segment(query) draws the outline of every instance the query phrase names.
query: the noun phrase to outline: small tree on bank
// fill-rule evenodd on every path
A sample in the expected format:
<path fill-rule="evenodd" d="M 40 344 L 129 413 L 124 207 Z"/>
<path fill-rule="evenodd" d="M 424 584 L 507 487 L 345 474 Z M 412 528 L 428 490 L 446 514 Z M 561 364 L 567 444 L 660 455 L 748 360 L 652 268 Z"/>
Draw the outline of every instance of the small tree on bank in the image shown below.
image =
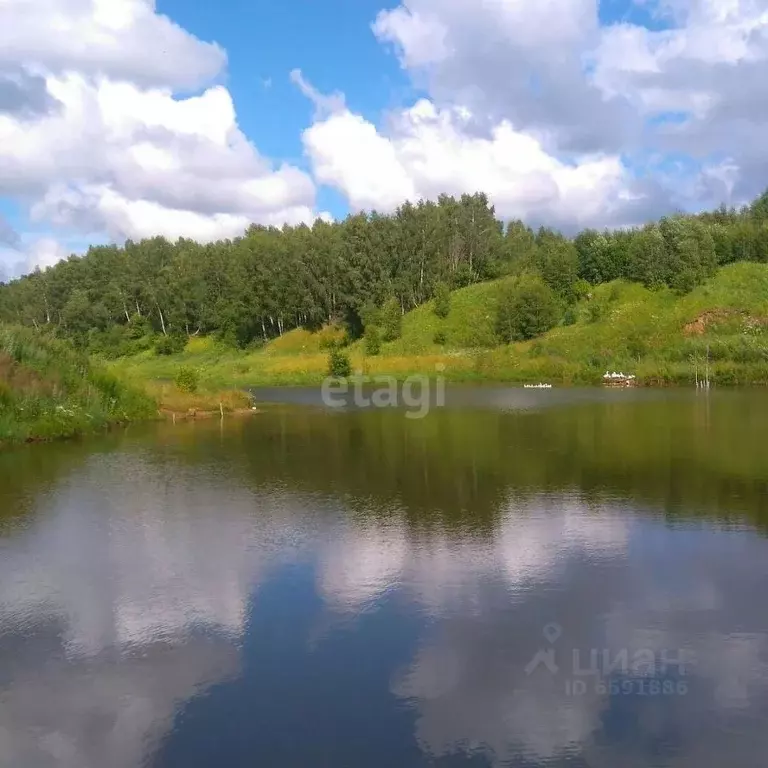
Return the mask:
<path fill-rule="evenodd" d="M 329 376 L 337 378 L 348 378 L 351 374 L 351 363 L 348 355 L 338 348 L 332 348 L 329 357 L 328 372 Z"/>

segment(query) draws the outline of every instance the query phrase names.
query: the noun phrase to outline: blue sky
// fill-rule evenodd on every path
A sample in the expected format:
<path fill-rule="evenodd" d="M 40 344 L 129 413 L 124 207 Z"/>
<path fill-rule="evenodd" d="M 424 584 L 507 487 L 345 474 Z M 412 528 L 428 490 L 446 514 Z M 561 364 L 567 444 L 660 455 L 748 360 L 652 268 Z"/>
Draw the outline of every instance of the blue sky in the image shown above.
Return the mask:
<path fill-rule="evenodd" d="M 650 1 L 646 2 L 632 2 L 632 0 L 602 0 L 599 10 L 600 21 L 605 25 L 623 23 L 628 23 L 642 26 L 654 30 L 661 30 L 668 29 L 671 25 L 669 14 L 663 11 L 658 4 Z"/>
<path fill-rule="evenodd" d="M 54 0 L 15 0 L 0 4 L 0 275 L 46 265 L 89 244 L 162 235 L 207 240 L 240 235 L 250 222 L 293 225 L 362 210 L 392 211 L 404 201 L 485 191 L 501 216 L 576 232 L 579 228 L 633 226 L 678 209 L 696 211 L 726 202 L 740 204 L 763 192 L 768 178 L 768 0 L 727 4 L 719 0 L 422 0 L 293 0 L 285 2 L 146 0 Z"/>
<path fill-rule="evenodd" d="M 299 68 L 321 92 L 341 91 L 353 109 L 372 121 L 377 121 L 382 111 L 410 104 L 419 93 L 392 53 L 376 40 L 370 26 L 383 5 L 375 0 L 294 0 L 288 2 L 251 2 L 244 0 L 223 0 L 213 3 L 191 3 L 184 0 L 159 0 L 156 8 L 201 39 L 217 41 L 228 53 L 228 70 L 224 79 L 237 106 L 239 125 L 265 156 L 308 168 L 301 142 L 301 133 L 311 122 L 313 107 L 290 80 L 290 71 Z M 342 217 L 349 208 L 340 193 L 322 186 L 318 191 L 318 207 Z"/>
<path fill-rule="evenodd" d="M 371 27 L 380 11 L 396 7 L 397 3 L 383 4 L 374 0 L 295 0 L 288 2 L 249 2 L 245 0 L 220 0 L 214 3 L 190 3 L 183 0 L 158 0 L 156 8 L 201 39 L 218 42 L 228 53 L 228 69 L 223 79 L 236 103 L 240 127 L 265 156 L 309 169 L 302 147 L 301 133 L 311 122 L 313 107 L 288 78 L 291 71 L 299 68 L 318 90 L 325 93 L 342 92 L 350 108 L 375 124 L 386 111 L 406 107 L 424 94 L 403 69 L 391 48 L 378 42 Z M 603 24 L 633 22 L 656 30 L 668 26 L 648 2 L 639 5 L 631 0 L 601 0 L 600 19 Z M 327 186 L 318 186 L 318 209 L 330 211 L 335 217 L 343 217 L 350 209 L 342 194 Z"/>

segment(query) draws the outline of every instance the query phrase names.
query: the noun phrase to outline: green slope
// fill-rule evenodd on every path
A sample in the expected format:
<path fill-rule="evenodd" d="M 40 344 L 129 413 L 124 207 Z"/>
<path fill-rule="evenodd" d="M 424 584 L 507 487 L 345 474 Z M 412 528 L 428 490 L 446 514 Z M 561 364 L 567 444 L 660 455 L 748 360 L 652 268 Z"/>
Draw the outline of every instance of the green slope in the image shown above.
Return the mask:
<path fill-rule="evenodd" d="M 383 346 L 383 354 L 416 354 L 435 351 L 441 347 L 433 342 L 437 330 L 444 331 L 446 340 L 445 347 L 451 349 L 469 349 L 493 347 L 497 345 L 494 329 L 498 295 L 506 279 L 478 284 L 452 292 L 450 311 L 445 319 L 439 318 L 434 312 L 434 300 L 406 314 L 403 319 L 402 337 Z"/>
<path fill-rule="evenodd" d="M 651 291 L 640 285 L 619 281 L 594 287 L 591 294 L 571 309 L 571 325 L 562 325 L 530 342 L 498 346 L 494 334 L 497 301 L 504 280 L 479 284 L 453 292 L 448 318 L 437 318 L 432 301 L 403 316 L 402 338 L 383 344 L 379 356 L 366 356 L 362 339 L 347 348 L 355 371 L 371 374 L 433 373 L 438 364 L 445 366 L 445 374 L 451 379 L 525 382 L 545 380 L 554 383 L 601 383 L 605 369 L 636 373 L 641 383 L 693 383 L 696 364 L 703 370 L 708 350 L 714 382 L 723 384 L 768 383 L 768 264 L 740 263 L 721 268 L 713 278 L 682 298 L 667 288 Z M 331 334 L 327 329 L 319 335 L 296 329 L 255 352 L 234 351 L 209 339 L 193 339 L 181 355 L 162 357 L 150 352 L 116 362 L 116 367 L 141 379 L 172 378 L 181 363 L 200 368 L 203 385 L 212 387 L 281 384 L 316 384 L 324 377 L 327 366 L 326 342 Z M 435 344 L 436 332 L 442 331 L 445 344 Z"/>
<path fill-rule="evenodd" d="M 91 364 L 87 358 L 79 354 L 68 344 L 28 329 L 0 327 L 0 444 L 19 441 L 51 439 L 95 431 L 115 423 L 155 416 L 157 408 L 156 403 L 139 389 L 122 383 L 115 375 Z"/>
<path fill-rule="evenodd" d="M 526 356 L 535 359 L 543 358 L 575 364 L 583 371 L 598 373 L 607 368 L 635 372 L 646 383 L 687 383 L 693 381 L 695 365 L 702 371 L 709 354 L 714 380 L 721 384 L 768 383 L 768 265 L 742 263 L 723 268 L 710 280 L 682 298 L 668 289 L 650 291 L 638 285 L 619 282 L 597 287 L 591 299 L 577 306 L 577 321 L 573 326 L 557 328 L 527 346 Z"/>

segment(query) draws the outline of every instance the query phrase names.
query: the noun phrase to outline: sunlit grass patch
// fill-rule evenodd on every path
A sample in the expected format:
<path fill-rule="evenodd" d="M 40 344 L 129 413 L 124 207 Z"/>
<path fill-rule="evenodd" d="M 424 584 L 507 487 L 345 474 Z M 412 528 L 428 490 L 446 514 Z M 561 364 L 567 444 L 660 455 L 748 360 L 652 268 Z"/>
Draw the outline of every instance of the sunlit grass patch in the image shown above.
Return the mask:
<path fill-rule="evenodd" d="M 170 383 L 148 383 L 147 388 L 148 392 L 156 399 L 161 410 L 174 413 L 185 414 L 191 411 L 208 412 L 219 412 L 230 413 L 250 408 L 252 403 L 247 393 L 241 390 L 203 391 L 192 393 L 183 391 L 174 384 Z"/>

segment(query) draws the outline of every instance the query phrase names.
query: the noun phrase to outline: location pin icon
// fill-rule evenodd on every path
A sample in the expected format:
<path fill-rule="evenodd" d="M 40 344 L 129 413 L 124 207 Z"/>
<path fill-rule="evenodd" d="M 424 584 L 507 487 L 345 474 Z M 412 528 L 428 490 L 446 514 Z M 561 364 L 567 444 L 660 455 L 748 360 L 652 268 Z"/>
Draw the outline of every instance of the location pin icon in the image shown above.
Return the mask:
<path fill-rule="evenodd" d="M 554 623 L 550 623 L 544 627 L 543 632 L 544 637 L 550 644 L 554 644 L 558 640 L 562 634 L 562 628 L 558 624 Z"/>

